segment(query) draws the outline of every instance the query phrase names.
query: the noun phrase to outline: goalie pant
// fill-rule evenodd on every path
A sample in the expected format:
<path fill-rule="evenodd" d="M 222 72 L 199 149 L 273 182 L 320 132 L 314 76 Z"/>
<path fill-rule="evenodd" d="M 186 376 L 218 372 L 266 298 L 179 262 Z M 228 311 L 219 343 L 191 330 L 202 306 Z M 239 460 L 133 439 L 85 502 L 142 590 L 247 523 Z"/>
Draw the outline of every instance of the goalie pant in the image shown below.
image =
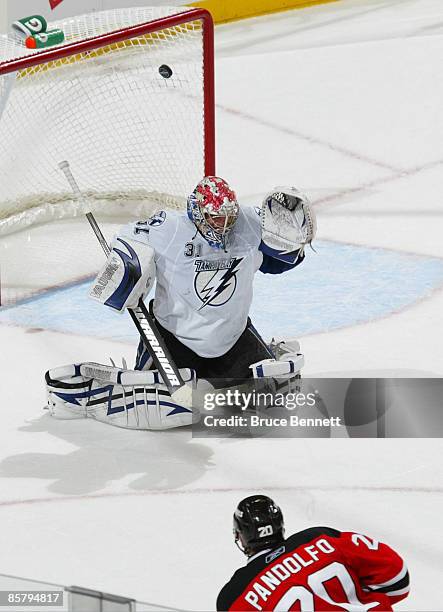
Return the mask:
<path fill-rule="evenodd" d="M 225 387 L 228 380 L 230 385 L 234 385 L 252 377 L 252 372 L 249 366 L 254 363 L 275 357 L 272 352 L 266 344 L 248 318 L 247 326 L 235 344 L 223 356 L 212 358 L 201 357 L 178 340 L 175 336 L 156 321 L 158 328 L 173 359 L 178 368 L 188 368 L 195 371 L 198 378 L 208 380 L 216 388 Z M 140 340 L 136 360 L 135 370 L 148 370 L 154 367 L 152 357 Z M 153 300 L 149 306 L 153 317 Z"/>
<path fill-rule="evenodd" d="M 326 527 L 314 527 L 295 534 L 285 540 L 277 548 L 263 550 L 250 557 L 247 566 L 239 569 L 221 591 L 217 600 L 217 611 L 287 610 L 296 609 L 327 612 L 335 610 L 356 611 L 392 611 L 394 604 L 407 597 L 409 590 L 409 574 L 403 559 L 387 545 L 360 534 L 340 531 Z"/>

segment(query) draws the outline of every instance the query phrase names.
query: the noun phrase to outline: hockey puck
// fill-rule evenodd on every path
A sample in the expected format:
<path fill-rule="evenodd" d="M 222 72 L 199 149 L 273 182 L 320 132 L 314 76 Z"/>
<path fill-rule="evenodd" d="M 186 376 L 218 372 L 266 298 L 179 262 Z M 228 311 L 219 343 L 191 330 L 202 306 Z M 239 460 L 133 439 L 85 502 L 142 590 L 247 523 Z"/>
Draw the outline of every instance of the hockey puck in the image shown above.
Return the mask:
<path fill-rule="evenodd" d="M 161 76 L 165 78 L 169 78 L 171 77 L 173 73 L 171 68 L 167 65 L 164 64 L 159 67 L 159 72 Z"/>

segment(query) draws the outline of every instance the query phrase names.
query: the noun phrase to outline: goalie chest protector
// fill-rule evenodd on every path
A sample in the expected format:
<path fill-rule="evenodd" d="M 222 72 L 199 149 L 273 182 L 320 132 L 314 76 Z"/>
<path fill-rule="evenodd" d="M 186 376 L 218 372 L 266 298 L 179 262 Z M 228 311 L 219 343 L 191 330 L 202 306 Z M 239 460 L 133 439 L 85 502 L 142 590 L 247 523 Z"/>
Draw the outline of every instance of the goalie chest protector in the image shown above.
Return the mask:
<path fill-rule="evenodd" d="M 173 211 L 161 211 L 147 221 L 125 226 L 119 236 L 129 236 L 146 242 L 154 249 L 157 278 L 154 307 L 154 313 L 160 324 L 173 334 L 185 345 L 201 356 L 211 358 L 223 355 L 234 345 L 246 326 L 253 293 L 253 276 L 262 263 L 263 256 L 258 249 L 261 241 L 260 220 L 253 208 L 241 209 L 236 225 L 229 236 L 226 250 L 211 248 L 185 214 Z"/>

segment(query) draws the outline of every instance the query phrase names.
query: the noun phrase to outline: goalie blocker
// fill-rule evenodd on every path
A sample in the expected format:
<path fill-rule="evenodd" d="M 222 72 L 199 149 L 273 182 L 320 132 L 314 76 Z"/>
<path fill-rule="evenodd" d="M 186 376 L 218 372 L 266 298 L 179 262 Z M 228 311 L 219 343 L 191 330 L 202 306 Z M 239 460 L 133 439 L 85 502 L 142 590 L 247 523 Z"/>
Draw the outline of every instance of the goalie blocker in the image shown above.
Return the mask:
<path fill-rule="evenodd" d="M 118 237 L 114 242 L 112 249 L 104 266 L 96 278 L 90 293 L 91 298 L 120 312 L 128 308 L 134 309 L 138 306 L 139 300 L 149 293 L 155 281 L 155 274 L 154 251 L 150 246 L 138 240 Z"/>

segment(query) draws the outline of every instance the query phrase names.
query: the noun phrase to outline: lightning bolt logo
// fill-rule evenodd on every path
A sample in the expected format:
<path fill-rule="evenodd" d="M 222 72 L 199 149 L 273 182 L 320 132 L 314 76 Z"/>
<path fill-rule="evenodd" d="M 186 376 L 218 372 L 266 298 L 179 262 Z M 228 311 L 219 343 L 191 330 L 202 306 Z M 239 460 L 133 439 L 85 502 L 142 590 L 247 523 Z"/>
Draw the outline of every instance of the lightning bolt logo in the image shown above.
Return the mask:
<path fill-rule="evenodd" d="M 237 274 L 239 265 L 244 258 L 233 258 L 229 269 L 219 269 L 208 271 L 200 271 L 196 273 L 194 284 L 195 290 L 197 295 L 202 302 L 202 306 L 198 309 L 200 310 L 208 306 L 220 306 L 226 303 L 232 296 L 235 291 L 237 283 Z"/>

